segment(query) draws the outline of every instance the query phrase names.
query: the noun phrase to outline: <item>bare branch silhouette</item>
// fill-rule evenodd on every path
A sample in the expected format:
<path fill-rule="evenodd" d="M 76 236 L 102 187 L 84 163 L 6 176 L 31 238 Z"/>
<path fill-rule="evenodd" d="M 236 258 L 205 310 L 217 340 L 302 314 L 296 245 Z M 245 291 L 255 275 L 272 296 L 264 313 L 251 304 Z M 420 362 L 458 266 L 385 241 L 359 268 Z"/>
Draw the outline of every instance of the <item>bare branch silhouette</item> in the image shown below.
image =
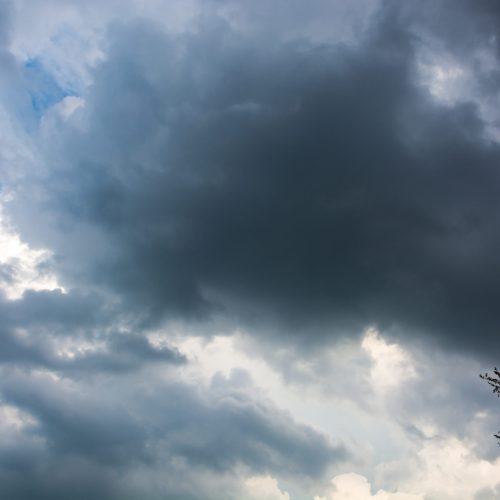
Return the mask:
<path fill-rule="evenodd" d="M 493 371 L 493 375 L 491 375 L 487 372 L 483 374 L 480 374 L 480 378 L 486 381 L 493 389 L 493 393 L 500 397 L 500 371 L 495 367 Z M 500 439 L 500 430 L 497 434 L 493 434 L 499 441 Z M 499 443 L 500 446 L 500 441 Z"/>

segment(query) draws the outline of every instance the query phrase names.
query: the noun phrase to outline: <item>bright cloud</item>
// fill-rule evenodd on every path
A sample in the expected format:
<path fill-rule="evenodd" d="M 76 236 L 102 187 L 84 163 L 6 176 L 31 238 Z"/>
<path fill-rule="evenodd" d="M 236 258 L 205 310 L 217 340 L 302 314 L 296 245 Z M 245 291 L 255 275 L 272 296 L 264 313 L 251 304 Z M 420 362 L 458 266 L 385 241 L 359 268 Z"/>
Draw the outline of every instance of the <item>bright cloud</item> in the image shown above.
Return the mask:
<path fill-rule="evenodd" d="M 494 489 L 500 482 L 500 458 L 491 461 L 479 458 L 474 450 L 474 444 L 454 437 L 432 439 L 425 443 L 422 448 L 418 450 L 413 477 L 404 483 L 402 487 L 414 491 L 424 491 L 427 498 L 439 500 L 465 500 L 474 498 L 483 489 Z"/>
<path fill-rule="evenodd" d="M 52 254 L 49 249 L 34 249 L 24 242 L 9 222 L 2 204 L 0 204 L 0 288 L 9 300 L 19 299 L 26 290 L 64 290 L 51 270 L 49 264 Z M 2 202 L 8 201 L 4 195 Z"/>
<path fill-rule="evenodd" d="M 376 390 L 383 391 L 398 387 L 416 376 L 416 372 L 412 362 L 411 356 L 397 344 L 390 344 L 384 339 L 380 335 L 375 329 L 368 329 L 365 334 L 361 346 L 370 355 L 373 364 L 370 374 L 370 380 Z"/>
<path fill-rule="evenodd" d="M 325 496 L 316 496 L 313 500 L 403 500 L 424 500 L 424 496 L 398 492 L 390 493 L 381 489 L 372 495 L 370 483 L 365 477 L 354 473 L 348 473 L 337 476 L 331 481 L 332 487 L 332 491 Z"/>
<path fill-rule="evenodd" d="M 262 500 L 290 500 L 289 494 L 280 490 L 277 480 L 269 476 L 258 476 L 249 478 L 244 482 L 248 492 L 249 499 Z"/>

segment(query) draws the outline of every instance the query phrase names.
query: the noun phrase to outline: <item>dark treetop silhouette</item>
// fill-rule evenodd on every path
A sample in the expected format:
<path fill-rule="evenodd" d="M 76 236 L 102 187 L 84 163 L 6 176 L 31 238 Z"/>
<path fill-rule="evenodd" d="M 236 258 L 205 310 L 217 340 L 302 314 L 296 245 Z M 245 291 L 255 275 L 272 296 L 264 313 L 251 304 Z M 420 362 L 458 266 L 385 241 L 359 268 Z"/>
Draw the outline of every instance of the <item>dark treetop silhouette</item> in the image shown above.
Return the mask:
<path fill-rule="evenodd" d="M 500 372 L 495 366 L 493 375 L 490 375 L 487 371 L 485 374 L 481 374 L 480 377 L 484 380 L 486 380 L 489 385 L 493 387 L 493 391 L 499 398 L 500 396 Z M 500 439 L 500 430 L 499 433 L 494 435 L 497 439 Z"/>

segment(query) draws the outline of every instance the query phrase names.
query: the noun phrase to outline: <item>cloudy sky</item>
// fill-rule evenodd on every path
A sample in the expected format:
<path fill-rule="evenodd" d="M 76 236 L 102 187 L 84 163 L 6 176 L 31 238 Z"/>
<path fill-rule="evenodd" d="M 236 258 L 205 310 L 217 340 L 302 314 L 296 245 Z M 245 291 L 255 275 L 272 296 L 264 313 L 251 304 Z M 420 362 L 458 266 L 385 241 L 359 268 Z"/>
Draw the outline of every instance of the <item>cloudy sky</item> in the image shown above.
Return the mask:
<path fill-rule="evenodd" d="M 500 450 L 493 435 L 500 429 L 500 402 L 478 375 L 500 363 L 500 5 L 493 0 L 0 0 L 0 499 L 13 500 L 500 500 Z"/>

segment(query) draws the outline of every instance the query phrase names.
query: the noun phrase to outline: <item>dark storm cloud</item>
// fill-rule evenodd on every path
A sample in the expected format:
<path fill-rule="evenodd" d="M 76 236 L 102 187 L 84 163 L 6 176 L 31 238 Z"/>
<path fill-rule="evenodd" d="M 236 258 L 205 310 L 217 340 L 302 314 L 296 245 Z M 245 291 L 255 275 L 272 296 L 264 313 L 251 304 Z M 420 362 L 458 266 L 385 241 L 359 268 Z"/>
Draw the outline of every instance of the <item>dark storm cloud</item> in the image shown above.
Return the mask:
<path fill-rule="evenodd" d="M 500 290 L 500 278 L 497 264 L 500 148 L 486 140 L 483 124 L 474 104 L 462 103 L 449 108 L 436 103 L 419 83 L 414 62 L 418 36 L 409 33 L 394 6 L 375 15 L 373 25 L 355 48 L 294 42 L 268 47 L 236 34 L 220 21 L 207 21 L 196 34 L 170 38 L 146 21 L 113 28 L 107 61 L 99 67 L 83 113 L 77 114 L 83 126 L 64 137 L 66 151 L 51 185 L 66 223 L 90 222 L 103 228 L 116 249 L 78 265 L 88 270 L 88 279 L 115 290 L 140 312 L 202 318 L 215 310 L 243 320 L 270 320 L 293 332 L 354 331 L 374 323 L 384 327 L 396 324 L 409 330 L 430 332 L 458 348 L 493 348 L 500 319 L 496 305 Z"/>
<path fill-rule="evenodd" d="M 0 313 L 3 319 L 3 324 L 21 327 L 35 326 L 47 328 L 63 333 L 67 329 L 91 328 L 108 321 L 106 310 L 103 299 L 96 294 L 84 294 L 76 290 L 69 293 L 64 293 L 59 290 L 48 291 L 44 290 L 40 291 L 26 290 L 20 300 L 10 301 L 0 301 Z"/>
<path fill-rule="evenodd" d="M 104 371 L 121 371 L 135 370 L 146 364 L 157 362 L 180 364 L 185 363 L 185 358 L 174 348 L 166 346 L 154 347 L 140 329 L 135 332 L 129 330 L 135 326 L 130 325 L 128 330 L 118 331 L 114 323 L 125 317 L 119 315 L 115 308 L 108 306 L 103 298 L 95 294 L 83 294 L 77 291 L 66 293 L 56 291 L 26 291 L 21 299 L 14 301 L 0 300 L 0 315 L 2 319 L 0 335 L 0 363 L 33 367 L 41 367 L 76 375 L 98 373 Z M 62 346 L 72 352 L 72 358 L 58 353 Z M 83 351 L 77 347 L 83 343 Z"/>
<path fill-rule="evenodd" d="M 53 498 L 66 498 L 62 492 L 68 477 L 73 477 L 72 468 L 80 464 L 82 477 L 87 477 L 86 485 L 79 481 L 77 487 L 79 494 L 89 494 L 103 487 L 107 491 L 96 493 L 96 498 L 122 498 L 128 481 L 117 482 L 116 474 L 124 477 L 143 465 L 160 475 L 148 486 L 140 485 L 142 494 L 150 494 L 152 498 L 161 498 L 187 487 L 178 482 L 182 474 L 201 475 L 205 470 L 229 474 L 236 466 L 250 473 L 267 473 L 320 476 L 328 465 L 348 457 L 346 450 L 331 443 L 326 437 L 308 427 L 295 423 L 291 417 L 269 403 L 259 402 L 243 390 L 206 390 L 203 395 L 194 387 L 186 384 L 161 382 L 151 374 L 146 389 L 143 381 L 129 379 L 125 386 L 117 379 L 106 379 L 99 382 L 76 385 L 67 381 L 55 381 L 48 378 L 15 374 L 3 378 L 2 387 L 3 401 L 20 408 L 36 419 L 36 423 L 27 427 L 23 432 L 29 438 L 24 446 L 33 448 L 32 453 L 24 453 L 21 445 L 15 450 L 2 449 L 0 464 L 0 492 L 7 497 L 15 493 L 17 499 L 29 498 L 34 486 L 39 488 L 41 498 L 53 492 Z M 39 471 L 61 468 L 64 473 L 54 475 L 48 485 Z M 175 478 L 176 470 L 180 473 L 174 486 L 167 484 L 167 480 Z M 212 493 L 201 493 L 195 498 L 204 498 Z M 43 438 L 42 445 L 37 447 L 37 437 Z M 23 471 L 23 485 L 18 474 Z M 129 487 L 134 488 L 133 480 Z"/>
<path fill-rule="evenodd" d="M 447 30 L 440 30 L 438 21 L 451 4 L 426 2 L 424 14 L 398 2 L 386 2 L 352 47 L 283 36 L 252 38 L 252 31 L 239 35 L 222 20 L 208 16 L 189 34 L 169 36 L 148 20 L 110 28 L 105 61 L 96 68 L 84 104 L 65 123 L 47 112 L 40 126 L 40 150 L 51 173 L 42 188 L 35 177 L 22 181 L 11 205 L 22 233 L 56 251 L 54 262 L 69 293 L 27 291 L 19 301 L 0 300 L 0 390 L 2 401 L 31 415 L 35 422 L 19 430 L 18 445 L 0 448 L 0 498 L 79 499 L 208 498 L 203 476 L 266 474 L 320 478 L 331 465 L 351 458 L 346 450 L 253 394 L 250 388 L 220 384 L 220 375 L 209 388 L 194 387 L 176 378 L 186 360 L 174 347 L 153 345 L 146 336 L 147 328 L 166 318 L 206 321 L 212 316 L 261 327 L 251 331 L 281 331 L 281 339 L 322 340 L 329 334 L 358 332 L 371 323 L 409 334 L 425 332 L 456 348 L 495 352 L 500 288 L 498 264 L 500 198 L 499 147 L 487 140 L 481 116 L 473 101 L 444 106 L 435 101 L 421 83 L 416 62 L 425 29 L 440 37 L 459 55 L 483 44 L 496 29 L 489 2 L 458 2 Z M 466 45 L 454 41 L 462 21 L 470 17 Z M 21 81 L 12 57 L 4 50 L 0 64 L 12 64 L 17 83 Z M 475 411 L 483 406 L 464 392 L 456 392 Z M 444 405 L 443 399 L 427 396 L 426 405 Z M 456 426 L 453 416 L 443 411 L 442 422 Z M 182 489 L 197 479 L 197 495 Z M 71 350 L 80 343 L 98 347 L 94 350 Z M 286 343 L 287 365 L 296 351 Z M 8 279 L 14 275 L 6 265 L 0 271 Z M 411 414 L 415 398 L 406 403 Z"/>
<path fill-rule="evenodd" d="M 295 422 L 291 416 L 253 394 L 249 376 L 242 376 L 246 384 L 239 384 L 240 377 L 232 377 L 224 384 L 225 378 L 219 375 L 210 388 L 202 389 L 179 380 L 174 373 L 187 360 L 177 349 L 167 346 L 153 346 L 141 330 L 133 333 L 118 326 L 129 318 L 100 295 L 73 290 L 66 293 L 56 291 L 29 291 L 16 301 L 0 301 L 1 328 L 0 333 L 0 404 L 17 408 L 30 418 L 22 428 L 16 428 L 12 441 L 2 436 L 0 443 L 0 497 L 66 499 L 69 491 L 74 491 L 77 498 L 115 499 L 134 498 L 147 494 L 149 498 L 177 498 L 181 499 L 226 498 L 217 493 L 204 493 L 204 477 L 214 473 L 227 475 L 239 489 L 238 474 L 273 473 L 298 476 L 321 477 L 330 466 L 351 456 L 346 449 L 313 429 Z M 12 432 L 7 421 L 0 423 L 0 433 Z M 60 356 L 59 349 L 73 350 L 73 357 Z M 122 477 L 142 478 L 137 484 Z M 81 351 L 78 347 L 81 342 L 87 343 Z"/>
<path fill-rule="evenodd" d="M 494 0 L 425 0 L 418 5 L 413 2 L 399 2 L 401 21 L 413 28 L 421 29 L 432 34 L 450 51 L 460 56 L 467 56 L 475 49 L 492 45 L 498 49 L 498 30 L 500 26 L 500 5 Z M 392 1 L 393 7 L 399 3 Z"/>
<path fill-rule="evenodd" d="M 398 3 L 400 20 L 413 33 L 420 39 L 420 51 L 425 54 L 424 59 L 439 60 L 445 63 L 451 63 L 451 67 L 458 68 L 471 76 L 469 83 L 469 95 L 460 97 L 467 99 L 480 100 L 492 99 L 485 107 L 493 107 L 499 90 L 499 77 L 498 62 L 500 54 L 500 43 L 498 35 L 500 26 L 500 5 L 494 0 L 425 0 L 421 2 L 402 2 Z M 498 115 L 495 120 L 498 126 Z"/>

